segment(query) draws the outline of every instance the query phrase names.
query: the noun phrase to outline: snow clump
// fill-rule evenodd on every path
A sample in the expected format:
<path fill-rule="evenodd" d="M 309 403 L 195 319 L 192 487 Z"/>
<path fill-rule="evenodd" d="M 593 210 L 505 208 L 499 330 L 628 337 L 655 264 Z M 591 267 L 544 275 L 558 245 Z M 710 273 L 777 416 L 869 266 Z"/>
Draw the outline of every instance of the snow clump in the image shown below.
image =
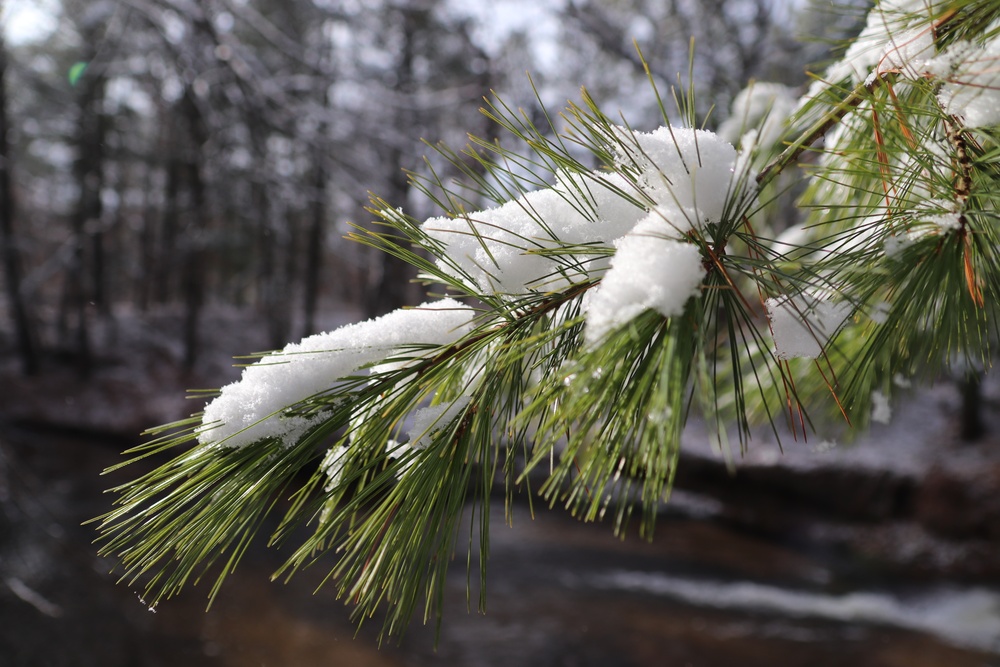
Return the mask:
<path fill-rule="evenodd" d="M 649 133 L 634 132 L 626 128 L 617 128 L 618 138 L 616 163 L 623 170 L 638 171 L 638 182 L 647 196 L 654 202 L 662 217 L 678 236 L 723 219 L 729 206 L 743 199 L 746 189 L 744 159 L 731 144 L 710 131 L 685 128 L 661 127 Z"/>
<path fill-rule="evenodd" d="M 982 128 L 1000 125 L 1000 37 L 995 36 L 984 45 L 976 45 L 966 41 L 955 42 L 929 64 L 930 71 L 945 82 L 938 94 L 938 100 L 946 113 L 963 118 L 966 128 Z"/>
<path fill-rule="evenodd" d="M 288 408 L 319 393 L 336 387 L 339 381 L 393 354 L 406 354 L 408 346 L 432 345 L 446 346 L 461 338 L 470 328 L 474 313 L 473 309 L 452 299 L 441 299 L 410 309 L 401 309 L 378 318 L 341 327 L 331 332 L 313 335 L 266 356 L 244 369 L 240 380 L 222 388 L 220 395 L 206 406 L 197 434 L 200 444 L 240 447 L 265 439 L 278 439 L 287 447 L 293 446 L 308 429 L 322 422 L 325 415 L 299 415 L 285 414 Z"/>
<path fill-rule="evenodd" d="M 606 246 L 632 228 L 644 214 L 644 210 L 633 197 L 639 197 L 635 187 L 620 175 L 596 172 L 572 174 L 560 171 L 556 184 L 550 188 L 528 192 L 498 207 L 455 217 L 436 217 L 423 222 L 422 231 L 441 244 L 443 250 L 436 262 L 439 269 L 466 284 L 472 292 L 519 295 L 531 290 L 547 292 L 561 289 L 607 267 L 607 259 L 596 252 L 593 256 L 567 252 L 561 257 L 557 251 L 563 244 Z"/>
<path fill-rule="evenodd" d="M 427 449 L 436 434 L 452 426 L 457 418 L 464 415 L 467 407 L 471 400 L 469 396 L 463 396 L 450 403 L 444 403 L 420 409 L 415 412 L 412 425 L 407 432 L 408 438 L 405 446 L 410 449 L 417 450 Z"/>
<path fill-rule="evenodd" d="M 687 300 L 698 294 L 704 272 L 700 251 L 696 245 L 674 239 L 671 234 L 672 227 L 655 211 L 644 220 L 618 244 L 618 249 L 600 286 L 590 299 L 586 316 L 586 339 L 592 343 L 598 341 L 609 332 L 621 326 L 648 309 L 654 309 L 665 317 L 681 315 Z"/>
<path fill-rule="evenodd" d="M 934 55 L 933 22 L 945 0 L 882 0 L 868 12 L 865 26 L 840 59 L 828 67 L 823 77 L 815 79 L 799 102 L 799 109 L 813 99 L 820 97 L 832 88 L 846 82 L 852 87 L 862 83 L 871 86 L 881 74 L 891 71 L 899 71 L 912 79 L 921 75 Z M 796 122 L 803 128 L 816 121 L 827 105 L 819 105 L 811 112 L 800 115 Z"/>
<path fill-rule="evenodd" d="M 455 425 L 456 419 L 463 416 L 471 400 L 471 396 L 462 396 L 453 401 L 418 409 L 413 413 L 411 423 L 407 431 L 407 437 L 401 440 L 388 439 L 386 446 L 386 454 L 393 459 L 401 458 L 410 452 L 426 449 L 437 434 Z M 336 446 L 328 451 L 320 467 L 327 477 L 325 489 L 331 491 L 342 482 L 344 467 L 347 461 L 348 446 Z M 401 475 L 413 465 L 414 459 L 411 460 L 397 473 Z"/>
<path fill-rule="evenodd" d="M 690 233 L 702 233 L 708 225 L 721 222 L 735 205 L 742 205 L 747 196 L 744 157 L 730 144 L 711 132 L 693 129 L 662 127 L 650 133 L 638 133 L 618 127 L 618 164 L 624 170 L 638 170 L 638 183 L 655 204 L 644 218 L 616 244 L 617 250 L 601 283 L 588 302 L 585 337 L 592 344 L 648 309 L 654 309 L 666 318 L 680 315 L 689 299 L 698 295 L 705 270 L 700 247 L 687 238 Z"/>
<path fill-rule="evenodd" d="M 884 424 L 890 424 L 892 416 L 892 408 L 888 397 L 881 391 L 876 390 L 871 393 L 872 407 L 871 418 L 873 422 Z"/>
<path fill-rule="evenodd" d="M 501 206 L 456 217 L 434 217 L 422 223 L 421 230 L 440 245 L 436 267 L 465 285 L 472 293 L 519 296 L 531 291 L 552 292 L 604 275 L 601 284 L 585 304 L 588 339 L 594 341 L 649 308 L 669 317 L 680 314 L 687 300 L 697 295 L 705 272 L 699 247 L 689 239 L 746 204 L 751 190 L 745 177 L 748 158 L 714 133 L 698 129 L 665 127 L 644 134 L 624 127 L 599 127 L 613 154 L 616 172 L 557 173 L 557 182 L 550 188 L 527 192 Z"/>
<path fill-rule="evenodd" d="M 910 73 L 921 66 L 922 61 L 933 55 L 933 32 L 931 22 L 943 0 L 882 0 L 868 14 L 865 27 L 840 60 L 829 68 L 824 78 L 826 84 L 850 80 L 853 86 L 867 80 L 877 73 L 897 69 Z"/>
<path fill-rule="evenodd" d="M 720 124 L 718 135 L 734 145 L 743 139 L 744 147 L 751 142 L 766 148 L 776 145 L 784 134 L 786 121 L 792 113 L 797 103 L 797 96 L 791 87 L 778 83 L 755 82 L 738 93 L 732 103 L 729 117 Z"/>
<path fill-rule="evenodd" d="M 851 304 L 844 302 L 836 302 L 810 295 L 803 294 L 793 297 L 784 296 L 767 299 L 765 303 L 771 328 L 777 359 L 802 358 L 819 358 L 826 343 L 837 331 L 852 312 Z"/>

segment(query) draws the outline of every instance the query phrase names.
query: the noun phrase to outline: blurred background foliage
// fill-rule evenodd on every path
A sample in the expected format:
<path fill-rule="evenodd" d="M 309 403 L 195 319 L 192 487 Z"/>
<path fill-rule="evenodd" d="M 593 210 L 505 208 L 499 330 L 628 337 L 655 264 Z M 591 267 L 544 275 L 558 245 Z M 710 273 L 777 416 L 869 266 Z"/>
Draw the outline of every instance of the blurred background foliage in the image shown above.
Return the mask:
<path fill-rule="evenodd" d="M 322 313 L 339 309 L 370 317 L 422 298 L 409 281 L 411 269 L 392 257 L 343 240 L 350 221 L 367 225 L 367 191 L 417 216 L 434 214 L 409 185 L 406 172 L 435 168 L 446 181 L 452 168 L 424 144 L 442 141 L 460 150 L 469 133 L 490 138 L 496 129 L 478 110 L 492 90 L 513 108 L 523 107 L 543 129 L 542 105 L 557 110 L 584 85 L 605 110 L 621 109 L 635 128 L 656 127 L 660 116 L 636 47 L 640 48 L 660 89 L 685 88 L 690 74 L 698 82 L 698 114 L 710 128 L 724 120 L 733 96 L 753 78 L 802 85 L 806 63 L 823 60 L 829 44 L 803 36 L 851 34 L 865 9 L 831 11 L 777 0 L 643 0 L 465 3 L 454 0 L 37 0 L 6 0 L 2 67 L 4 136 L 0 192 L 5 267 L 0 342 L 30 374 L 52 356 L 88 375 L 101 347 L 115 344 L 114 329 L 122 319 L 168 314 L 179 322 L 173 355 L 184 368 L 195 367 L 210 331 L 205 312 L 233 306 L 265 325 L 270 349 L 319 330 Z"/>

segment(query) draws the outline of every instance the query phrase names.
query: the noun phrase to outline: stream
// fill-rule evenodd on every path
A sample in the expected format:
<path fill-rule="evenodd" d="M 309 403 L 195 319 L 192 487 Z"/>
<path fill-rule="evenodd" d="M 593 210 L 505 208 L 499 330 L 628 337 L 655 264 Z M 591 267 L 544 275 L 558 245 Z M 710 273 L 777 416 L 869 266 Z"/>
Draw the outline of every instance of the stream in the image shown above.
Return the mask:
<path fill-rule="evenodd" d="M 253 550 L 206 613 L 207 584 L 195 587 L 149 611 L 135 593 L 108 573 L 112 564 L 95 555 L 93 528 L 80 523 L 107 510 L 112 497 L 101 491 L 133 473 L 100 477 L 101 470 L 120 460 L 115 447 L 93 438 L 7 427 L 0 432 L 0 667 L 260 667 L 339 666 L 582 667 L 806 665 L 1000 667 L 1000 587 L 977 583 L 905 579 L 873 570 L 849 555 L 798 540 L 775 540 L 691 513 L 671 512 L 659 521 L 655 540 L 617 539 L 607 524 L 582 524 L 558 511 L 515 506 L 512 527 L 505 526 L 502 504 L 492 508 L 486 615 L 467 611 L 464 558 L 458 557 L 447 591 L 444 621 L 436 643 L 434 624 L 414 622 L 402 641 L 377 645 L 378 618 L 355 628 L 346 606 L 325 589 L 313 593 L 324 572 L 306 570 L 287 584 L 269 582 L 269 574 L 281 563 L 281 554 L 262 548 Z"/>

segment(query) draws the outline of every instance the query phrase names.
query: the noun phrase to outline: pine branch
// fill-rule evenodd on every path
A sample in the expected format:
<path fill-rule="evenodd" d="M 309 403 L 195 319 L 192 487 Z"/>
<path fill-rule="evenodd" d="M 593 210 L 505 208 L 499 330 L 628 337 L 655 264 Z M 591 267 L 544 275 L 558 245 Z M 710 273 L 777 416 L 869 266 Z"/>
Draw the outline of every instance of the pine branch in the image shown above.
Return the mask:
<path fill-rule="evenodd" d="M 997 3 L 963 2 L 937 14 L 875 7 L 856 48 L 833 66 L 793 123 L 815 118 L 774 160 L 771 146 L 758 145 L 768 114 L 740 140 L 741 150 L 695 126 L 693 90 L 669 92 L 685 122 L 672 122 L 660 92 L 653 88 L 666 125 L 650 133 L 611 120 L 586 92 L 560 116 L 567 129 L 555 136 L 497 98 L 483 111 L 507 136 L 498 140 L 471 139 L 464 151 L 435 147 L 464 182 L 455 185 L 433 168 L 410 177 L 441 213 L 422 222 L 372 197 L 376 228 L 359 228 L 349 237 L 418 268 L 421 281 L 444 294 L 436 301 L 304 340 L 249 364 L 240 382 L 222 389 L 198 416 L 155 432 L 155 440 L 131 452 L 133 466 L 170 452 L 175 458 L 117 488 L 116 507 L 99 519 L 103 554 L 119 557 L 124 574 L 154 605 L 204 576 L 214 577 L 210 598 L 266 525 L 270 544 L 291 546 L 283 577 L 335 553 L 330 582 L 363 621 L 385 606 L 384 633 L 400 635 L 418 609 L 439 623 L 444 580 L 469 524 L 466 565 L 485 588 L 489 506 L 494 485 L 502 482 L 508 503 L 534 472 L 552 466 L 537 493 L 587 521 L 609 517 L 619 533 L 637 516 L 641 535 L 652 535 L 657 510 L 670 494 L 685 424 L 699 411 L 721 446 L 735 427 L 741 453 L 762 423 L 776 439 L 804 437 L 828 415 L 854 429 L 883 417 L 892 393 L 920 372 L 936 373 L 956 361 L 989 365 L 997 332 L 1000 291 L 1000 179 L 994 70 L 979 63 L 997 54 Z M 818 159 L 800 174 L 810 183 L 799 206 L 807 218 L 784 232 L 770 219 L 776 180 L 808 150 Z"/>

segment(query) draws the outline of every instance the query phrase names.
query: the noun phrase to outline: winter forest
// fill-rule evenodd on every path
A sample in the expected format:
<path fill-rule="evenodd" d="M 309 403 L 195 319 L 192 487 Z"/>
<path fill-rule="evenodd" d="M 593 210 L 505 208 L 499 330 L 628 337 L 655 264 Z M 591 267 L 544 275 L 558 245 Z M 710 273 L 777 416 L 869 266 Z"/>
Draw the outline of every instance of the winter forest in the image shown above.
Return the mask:
<path fill-rule="evenodd" d="M 995 0 L 603 0 L 385 0 L 0 0 L 0 377 L 0 620 L 0 651 L 13 665 L 516 664 L 984 665 L 1000 658 L 1000 455 L 992 362 L 1000 294 L 1000 4 Z"/>

